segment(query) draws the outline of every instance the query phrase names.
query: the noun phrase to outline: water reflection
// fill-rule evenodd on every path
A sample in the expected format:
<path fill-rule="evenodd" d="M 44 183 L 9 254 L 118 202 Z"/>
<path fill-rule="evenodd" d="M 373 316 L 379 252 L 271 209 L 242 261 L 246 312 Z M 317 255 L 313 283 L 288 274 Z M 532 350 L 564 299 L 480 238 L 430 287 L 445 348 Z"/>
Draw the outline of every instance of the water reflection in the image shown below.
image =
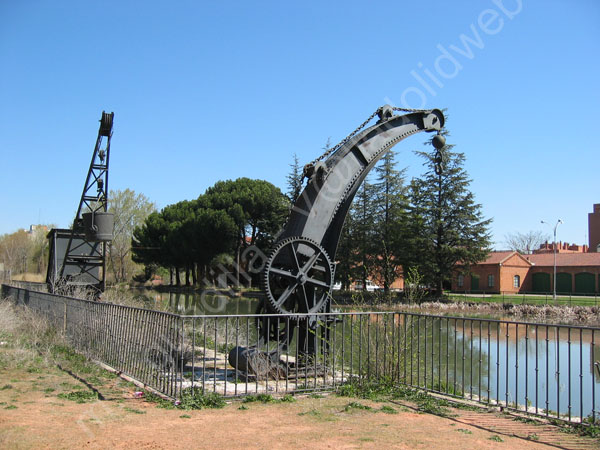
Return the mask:
<path fill-rule="evenodd" d="M 258 304 L 258 300 L 244 297 L 231 297 L 224 295 L 205 294 L 193 292 L 168 292 L 144 291 L 142 294 L 149 303 L 157 306 L 158 309 L 166 309 L 171 312 L 183 315 L 225 315 L 248 314 L 254 314 Z"/>

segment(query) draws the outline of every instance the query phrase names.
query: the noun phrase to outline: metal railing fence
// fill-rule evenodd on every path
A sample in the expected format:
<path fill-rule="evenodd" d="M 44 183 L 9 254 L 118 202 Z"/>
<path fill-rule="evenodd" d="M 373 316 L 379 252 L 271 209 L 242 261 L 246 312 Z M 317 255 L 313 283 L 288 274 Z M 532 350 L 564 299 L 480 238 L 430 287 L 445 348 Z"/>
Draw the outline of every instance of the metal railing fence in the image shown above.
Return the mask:
<path fill-rule="evenodd" d="M 486 319 L 427 315 L 404 312 L 353 312 L 320 314 L 315 316 L 295 315 L 205 315 L 185 316 L 104 303 L 93 302 L 3 286 L 3 294 L 39 312 L 65 331 L 75 348 L 96 359 L 173 398 L 179 398 L 188 389 L 231 396 L 265 393 L 279 394 L 334 389 L 345 382 L 383 382 L 396 383 L 445 395 L 532 414 L 576 423 L 585 421 L 597 423 L 600 400 L 600 372 L 597 365 L 600 360 L 599 328 Z M 273 338 L 268 344 L 259 338 L 258 328 L 269 330 Z M 250 354 L 232 350 L 237 347 L 256 349 Z M 301 336 L 308 319 L 312 324 L 306 336 Z"/>

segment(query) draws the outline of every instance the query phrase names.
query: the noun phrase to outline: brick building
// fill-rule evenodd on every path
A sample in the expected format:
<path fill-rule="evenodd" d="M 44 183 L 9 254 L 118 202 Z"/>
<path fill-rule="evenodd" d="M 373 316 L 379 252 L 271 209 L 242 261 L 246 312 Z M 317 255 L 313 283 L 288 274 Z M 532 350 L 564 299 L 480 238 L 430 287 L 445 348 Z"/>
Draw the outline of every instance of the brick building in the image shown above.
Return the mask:
<path fill-rule="evenodd" d="M 452 281 L 452 291 L 469 292 L 548 293 L 554 290 L 554 257 L 556 253 L 556 292 L 562 294 L 576 293 L 581 294 L 593 294 L 600 293 L 600 204 L 594 204 L 592 213 L 588 214 L 589 245 L 578 245 L 560 242 L 556 243 L 543 243 L 533 254 L 522 255 L 515 251 L 496 251 L 489 254 L 486 260 L 472 267 L 468 275 L 455 274 Z"/>
<path fill-rule="evenodd" d="M 489 254 L 486 260 L 471 268 L 471 273 L 467 275 L 460 274 L 456 275 L 452 281 L 452 290 L 457 291 L 480 292 L 478 291 L 493 292 L 520 292 L 523 288 L 530 270 L 533 264 L 522 255 L 515 251 L 496 251 Z"/>
<path fill-rule="evenodd" d="M 554 253 L 542 253 L 527 255 L 522 255 L 515 251 L 498 251 L 491 252 L 487 259 L 471 268 L 471 273 L 467 275 L 456 275 L 452 282 L 452 290 L 460 292 L 548 293 L 553 291 Z M 557 274 L 556 281 L 556 293 L 565 294 L 575 293 L 582 294 L 594 294 L 600 292 L 600 253 L 561 253 L 557 252 L 556 257 Z"/>

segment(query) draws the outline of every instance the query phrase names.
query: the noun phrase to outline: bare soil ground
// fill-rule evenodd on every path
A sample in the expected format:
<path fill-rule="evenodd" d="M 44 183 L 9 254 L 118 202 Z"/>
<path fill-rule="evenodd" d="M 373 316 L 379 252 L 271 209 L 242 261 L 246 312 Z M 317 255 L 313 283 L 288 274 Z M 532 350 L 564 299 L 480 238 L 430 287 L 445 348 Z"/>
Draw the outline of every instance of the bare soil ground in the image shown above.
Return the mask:
<path fill-rule="evenodd" d="M 332 395 L 320 398 L 303 397 L 292 403 L 244 403 L 235 400 L 224 408 L 188 411 L 162 409 L 142 398 L 134 398 L 135 386 L 113 376 L 74 376 L 54 366 L 42 370 L 0 369 L 0 448 L 143 448 L 147 449 L 178 448 L 402 448 L 462 449 L 505 448 L 533 449 L 542 448 L 600 448 L 598 440 L 562 433 L 557 427 L 519 422 L 497 413 L 455 410 L 456 417 L 448 418 L 418 413 L 412 404 L 393 401 L 381 403 Z M 102 399 L 86 399 L 95 389 Z"/>

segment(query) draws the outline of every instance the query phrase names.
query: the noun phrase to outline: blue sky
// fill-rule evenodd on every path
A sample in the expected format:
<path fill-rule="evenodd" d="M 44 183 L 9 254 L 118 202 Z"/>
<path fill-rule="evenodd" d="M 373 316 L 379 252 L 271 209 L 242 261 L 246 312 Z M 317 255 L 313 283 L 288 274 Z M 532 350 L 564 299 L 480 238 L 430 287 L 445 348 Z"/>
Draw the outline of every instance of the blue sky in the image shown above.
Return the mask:
<path fill-rule="evenodd" d="M 564 220 L 557 233 L 560 241 L 587 243 L 587 215 L 600 200 L 596 111 L 600 110 L 600 3 L 596 0 L 508 0 L 404 2 L 283 2 L 29 1 L 5 0 L 0 3 L 0 235 L 40 222 L 66 227 L 73 219 L 94 145 L 102 110 L 115 112 L 109 188 L 140 191 L 160 206 L 196 197 L 218 180 L 244 176 L 268 180 L 283 189 L 294 152 L 303 164 L 317 157 L 328 138 L 335 144 L 380 106 L 390 102 L 399 106 L 448 108 L 449 143 L 465 154 L 472 189 L 486 216 L 493 218 L 492 233 L 499 249 L 507 232 L 551 229 L 539 222 Z M 417 135 L 397 145 L 400 165 L 408 167 L 409 176 L 419 176 L 423 167 L 412 151 L 422 149 L 425 135 Z"/>

